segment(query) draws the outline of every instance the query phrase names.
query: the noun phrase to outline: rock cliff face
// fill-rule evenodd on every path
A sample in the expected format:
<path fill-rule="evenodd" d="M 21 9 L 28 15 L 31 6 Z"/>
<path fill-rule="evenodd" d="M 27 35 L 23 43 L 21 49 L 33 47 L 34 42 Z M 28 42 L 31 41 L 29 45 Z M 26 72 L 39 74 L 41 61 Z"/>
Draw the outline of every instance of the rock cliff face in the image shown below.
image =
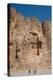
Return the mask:
<path fill-rule="evenodd" d="M 34 70 L 39 69 L 51 69 L 51 25 L 50 21 L 46 21 L 42 23 L 43 22 L 40 22 L 37 18 L 33 17 L 32 18 L 26 17 L 21 14 L 17 12 L 16 11 L 13 7 L 13 10 L 11 7 L 10 11 L 9 20 L 9 47 L 10 59 L 9 57 L 10 61 L 10 69 L 14 71 L 21 70 L 30 69 Z"/>

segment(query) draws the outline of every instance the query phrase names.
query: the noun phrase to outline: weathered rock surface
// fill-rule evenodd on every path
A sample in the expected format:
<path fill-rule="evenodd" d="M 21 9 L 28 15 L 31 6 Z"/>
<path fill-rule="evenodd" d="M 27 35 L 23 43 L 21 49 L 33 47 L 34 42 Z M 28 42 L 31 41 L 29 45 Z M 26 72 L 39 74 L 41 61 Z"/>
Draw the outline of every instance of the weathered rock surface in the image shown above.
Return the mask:
<path fill-rule="evenodd" d="M 43 22 L 43 23 L 38 20 L 36 19 L 38 18 L 32 17 L 33 18 L 25 17 L 21 14 L 15 11 L 17 10 L 13 9 L 10 9 L 9 24 L 10 25 L 9 28 L 10 26 L 9 33 L 9 40 L 10 38 L 9 43 L 10 61 L 10 69 L 13 70 L 17 71 L 19 69 L 23 69 L 21 70 L 26 69 L 30 69 L 34 70 L 39 69 L 51 69 L 51 25 L 50 21 L 46 22 Z"/>

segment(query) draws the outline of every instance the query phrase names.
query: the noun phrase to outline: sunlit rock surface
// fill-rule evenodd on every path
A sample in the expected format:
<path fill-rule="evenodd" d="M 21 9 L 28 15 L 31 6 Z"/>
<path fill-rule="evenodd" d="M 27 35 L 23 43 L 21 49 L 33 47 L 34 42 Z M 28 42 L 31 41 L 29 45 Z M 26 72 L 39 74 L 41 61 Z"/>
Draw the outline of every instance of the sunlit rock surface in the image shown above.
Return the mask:
<path fill-rule="evenodd" d="M 41 70 L 47 69 L 51 69 L 51 22 L 49 21 L 41 22 L 35 17 L 30 17 L 32 18 L 26 17 L 20 13 L 19 12 L 15 12 L 17 11 L 13 8 L 10 9 L 9 22 L 9 50 L 10 58 L 9 56 L 10 62 L 10 70 L 13 71 L 26 70 L 30 70 L 28 69 L 33 70 L 39 70 L 43 69 Z"/>

